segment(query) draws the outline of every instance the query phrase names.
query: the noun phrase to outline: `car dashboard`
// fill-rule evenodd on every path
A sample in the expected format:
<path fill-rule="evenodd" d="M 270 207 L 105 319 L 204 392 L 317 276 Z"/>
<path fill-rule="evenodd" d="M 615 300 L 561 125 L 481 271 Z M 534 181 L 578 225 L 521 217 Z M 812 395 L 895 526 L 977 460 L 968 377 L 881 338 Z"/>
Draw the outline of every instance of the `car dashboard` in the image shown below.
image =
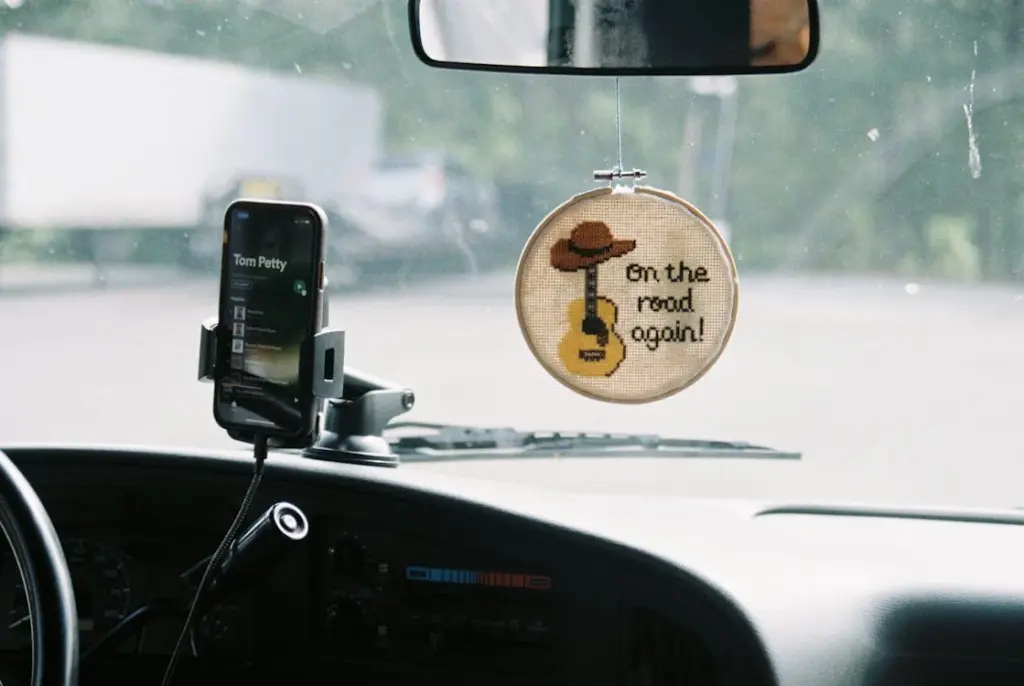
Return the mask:
<path fill-rule="evenodd" d="M 272 453 L 251 516 L 282 500 L 299 506 L 309 518 L 310 534 L 246 592 L 228 597 L 194 625 L 177 678 L 181 684 L 221 683 L 225 678 L 296 684 L 437 683 L 766 686 L 1024 683 L 1024 556 L 1018 543 L 1024 518 L 1014 513 L 947 512 L 564 494 L 434 474 L 422 469 L 359 467 Z M 238 454 L 21 447 L 5 449 L 36 487 L 61 536 L 75 585 L 82 649 L 138 608 L 183 590 L 181 574 L 213 551 L 227 529 L 247 486 L 253 460 Z M 102 656 L 92 656 L 82 664 L 82 684 L 128 678 L 157 684 L 180 629 L 180 617 L 155 620 Z M 27 672 L 27 625 L 20 577 L 8 553 L 0 579 L 0 682 L 21 683 Z"/>

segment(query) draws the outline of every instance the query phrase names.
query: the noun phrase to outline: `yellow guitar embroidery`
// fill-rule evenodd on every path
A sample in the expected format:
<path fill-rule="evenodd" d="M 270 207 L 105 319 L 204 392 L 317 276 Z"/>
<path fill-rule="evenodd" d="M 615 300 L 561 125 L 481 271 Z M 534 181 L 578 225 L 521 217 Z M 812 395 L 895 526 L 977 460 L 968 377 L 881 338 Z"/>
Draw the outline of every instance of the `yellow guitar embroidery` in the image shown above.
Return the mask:
<path fill-rule="evenodd" d="M 635 240 L 615 240 L 609 228 L 603 222 L 583 222 L 573 230 L 570 238 L 557 241 L 551 251 L 551 265 L 560 271 L 569 272 L 585 271 L 585 297 L 572 302 L 567 311 L 568 328 L 561 340 L 558 349 L 559 358 L 570 373 L 581 376 L 593 377 L 612 376 L 626 358 L 626 345 L 615 329 L 618 319 L 618 309 L 613 301 L 598 294 L 598 266 L 612 258 L 619 257 L 635 249 Z"/>

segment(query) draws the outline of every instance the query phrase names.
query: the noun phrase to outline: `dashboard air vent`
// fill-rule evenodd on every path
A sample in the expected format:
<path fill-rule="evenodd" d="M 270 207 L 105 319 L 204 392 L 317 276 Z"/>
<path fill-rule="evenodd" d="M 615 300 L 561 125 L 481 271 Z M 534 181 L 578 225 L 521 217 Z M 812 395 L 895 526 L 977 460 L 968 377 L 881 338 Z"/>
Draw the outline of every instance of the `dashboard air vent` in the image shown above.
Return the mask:
<path fill-rule="evenodd" d="M 715 686 L 719 681 L 714 658 L 698 635 L 687 629 L 677 625 L 658 613 L 642 608 L 636 608 L 627 614 L 627 621 L 624 634 L 624 663 L 618 681 L 621 686 Z"/>

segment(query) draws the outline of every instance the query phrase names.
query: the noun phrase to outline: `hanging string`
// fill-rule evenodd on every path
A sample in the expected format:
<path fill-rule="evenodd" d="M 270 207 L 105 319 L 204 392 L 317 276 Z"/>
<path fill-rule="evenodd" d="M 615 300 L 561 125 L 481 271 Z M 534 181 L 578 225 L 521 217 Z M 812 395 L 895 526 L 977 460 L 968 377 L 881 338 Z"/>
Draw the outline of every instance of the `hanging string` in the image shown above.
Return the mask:
<path fill-rule="evenodd" d="M 618 162 L 616 170 L 620 173 L 625 171 L 623 160 L 623 138 L 621 117 L 620 81 L 618 75 L 615 78 L 615 115 L 618 149 Z"/>
<path fill-rule="evenodd" d="M 623 132 L 621 112 L 621 94 L 619 77 L 615 76 L 615 119 L 617 142 L 617 164 L 611 169 L 593 171 L 593 178 L 598 181 L 607 181 L 613 186 L 616 179 L 625 178 L 630 178 L 635 186 L 638 180 L 644 178 L 646 174 L 645 170 L 634 169 L 627 172 L 624 166 L 623 143 Z"/>

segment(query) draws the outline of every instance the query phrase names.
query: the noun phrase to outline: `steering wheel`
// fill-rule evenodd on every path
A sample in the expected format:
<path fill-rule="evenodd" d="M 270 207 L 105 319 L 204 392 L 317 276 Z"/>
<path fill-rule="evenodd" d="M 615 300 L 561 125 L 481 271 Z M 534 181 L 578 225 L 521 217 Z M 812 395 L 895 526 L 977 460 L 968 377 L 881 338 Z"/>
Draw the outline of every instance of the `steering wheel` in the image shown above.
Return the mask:
<path fill-rule="evenodd" d="M 59 539 L 48 514 L 34 489 L 8 456 L 0 450 L 0 528 L 6 536 L 11 547 L 26 590 L 32 633 L 32 686 L 78 686 L 79 640 L 77 612 L 70 573 Z"/>

